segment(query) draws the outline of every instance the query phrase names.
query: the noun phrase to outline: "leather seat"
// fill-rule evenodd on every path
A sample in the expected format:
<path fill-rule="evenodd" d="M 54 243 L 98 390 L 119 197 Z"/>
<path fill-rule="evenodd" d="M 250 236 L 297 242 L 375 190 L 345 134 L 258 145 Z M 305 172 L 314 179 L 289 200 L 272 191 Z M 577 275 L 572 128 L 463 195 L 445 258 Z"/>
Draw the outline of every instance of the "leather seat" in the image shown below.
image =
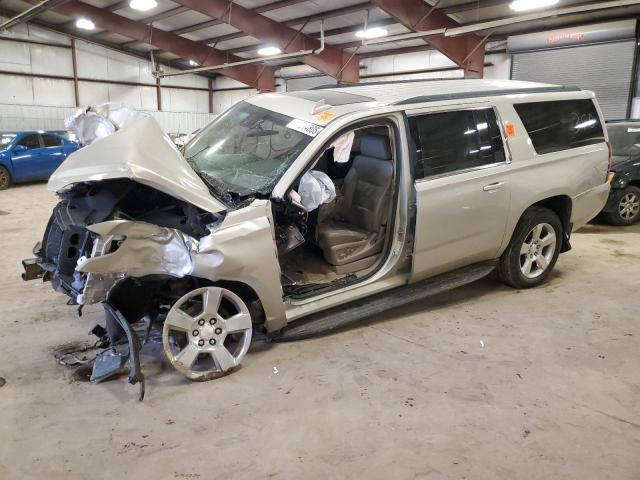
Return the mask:
<path fill-rule="evenodd" d="M 386 225 L 390 203 L 394 173 L 392 159 L 392 154 L 388 137 L 379 135 L 367 134 L 361 138 L 360 154 L 356 157 L 344 180 L 343 197 L 329 219 L 322 221 L 318 226 L 318 243 L 327 262 L 337 267 L 336 270 L 346 273 L 366 268 L 375 262 L 376 255 L 380 253 L 384 244 Z"/>

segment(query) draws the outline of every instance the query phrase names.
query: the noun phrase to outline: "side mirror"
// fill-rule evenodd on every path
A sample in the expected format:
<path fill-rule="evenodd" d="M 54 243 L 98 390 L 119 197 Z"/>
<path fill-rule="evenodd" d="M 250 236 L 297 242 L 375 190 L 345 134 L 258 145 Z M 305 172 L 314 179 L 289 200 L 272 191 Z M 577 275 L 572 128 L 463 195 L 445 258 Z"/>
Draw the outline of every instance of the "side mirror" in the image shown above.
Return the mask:
<path fill-rule="evenodd" d="M 17 145 L 14 147 L 14 151 L 17 152 L 22 152 L 27 151 L 27 147 L 24 145 Z"/>

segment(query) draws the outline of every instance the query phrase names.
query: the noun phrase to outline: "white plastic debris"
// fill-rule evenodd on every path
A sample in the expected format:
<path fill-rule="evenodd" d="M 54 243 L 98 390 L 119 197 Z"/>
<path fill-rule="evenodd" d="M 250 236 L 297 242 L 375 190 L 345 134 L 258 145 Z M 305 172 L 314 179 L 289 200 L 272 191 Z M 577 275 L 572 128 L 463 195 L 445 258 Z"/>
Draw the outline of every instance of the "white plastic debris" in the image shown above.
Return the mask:
<path fill-rule="evenodd" d="M 301 204 L 308 213 L 316 209 L 322 204 L 331 202 L 336 196 L 336 191 L 334 183 L 326 173 L 315 170 L 310 170 L 304 174 L 300 181 L 299 192 L 301 199 Z"/>
<path fill-rule="evenodd" d="M 485 344 L 483 340 L 480 340 L 481 349 L 482 348 L 486 347 L 485 346 Z"/>
<path fill-rule="evenodd" d="M 274 366 L 273 369 L 274 374 L 278 374 L 279 372 L 276 366 Z"/>
<path fill-rule="evenodd" d="M 89 107 L 85 109 L 77 109 L 74 115 L 65 119 L 65 127 L 74 134 L 82 145 L 88 145 L 92 143 L 97 139 L 107 137 L 124 126 L 145 115 L 128 108 L 118 103 L 106 103 L 95 107 Z"/>

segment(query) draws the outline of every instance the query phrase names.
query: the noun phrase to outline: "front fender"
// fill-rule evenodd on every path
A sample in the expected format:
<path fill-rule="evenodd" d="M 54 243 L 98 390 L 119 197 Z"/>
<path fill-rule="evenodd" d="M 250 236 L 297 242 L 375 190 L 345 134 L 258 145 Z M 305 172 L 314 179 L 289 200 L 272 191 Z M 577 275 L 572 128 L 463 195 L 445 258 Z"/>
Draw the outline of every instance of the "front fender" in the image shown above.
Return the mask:
<path fill-rule="evenodd" d="M 158 274 L 176 277 L 194 276 L 212 281 L 230 281 L 241 282 L 254 290 L 262 303 L 266 318 L 266 326 L 269 331 L 277 330 L 286 324 L 282 294 L 279 265 L 276 252 L 269 201 L 257 200 L 247 207 L 230 213 L 216 230 L 199 240 L 177 230 L 142 222 L 122 220 L 114 220 L 92 225 L 88 227 L 96 236 L 91 257 L 78 259 L 77 271 L 92 275 L 87 284 L 96 286 L 98 293 L 84 296 L 98 302 L 116 279 L 128 276 L 137 277 Z"/>

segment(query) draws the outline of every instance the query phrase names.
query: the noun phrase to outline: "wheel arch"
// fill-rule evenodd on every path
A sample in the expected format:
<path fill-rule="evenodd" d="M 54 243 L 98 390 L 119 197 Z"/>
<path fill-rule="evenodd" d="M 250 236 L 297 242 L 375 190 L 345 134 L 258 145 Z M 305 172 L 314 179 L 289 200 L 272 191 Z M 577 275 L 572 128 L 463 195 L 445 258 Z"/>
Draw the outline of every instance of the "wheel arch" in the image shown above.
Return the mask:
<path fill-rule="evenodd" d="M 221 287 L 231 291 L 240 297 L 248 307 L 252 317 L 253 323 L 257 325 L 264 325 L 266 321 L 266 315 L 259 296 L 255 289 L 248 284 L 234 280 L 222 280 L 212 281 L 205 280 L 209 285 Z"/>
<path fill-rule="evenodd" d="M 13 169 L 13 165 L 11 159 L 8 159 L 0 158 L 0 167 L 4 168 L 7 172 L 9 177 L 9 184 L 13 183 L 15 180 L 15 175 Z"/>
<path fill-rule="evenodd" d="M 116 283 L 108 294 L 107 301 L 121 312 L 129 322 L 134 322 L 140 319 L 145 314 L 154 313 L 154 298 L 165 286 L 169 286 L 172 294 L 178 298 L 189 291 L 208 286 L 216 286 L 228 289 L 240 297 L 247 304 L 255 324 L 264 324 L 266 317 L 260 298 L 255 289 L 248 284 L 238 281 L 221 279 L 216 281 L 196 276 L 190 275 L 182 277 L 174 277 L 166 275 L 152 275 L 143 277 L 127 277 Z"/>
<path fill-rule="evenodd" d="M 563 253 L 571 250 L 570 238 L 572 227 L 571 218 L 573 202 L 570 196 L 563 194 L 559 194 L 540 199 L 523 209 L 513 227 L 508 238 L 508 242 L 503 247 L 501 254 L 511 241 L 516 231 L 516 227 L 526 212 L 532 207 L 539 207 L 546 208 L 557 214 L 563 227 L 562 245 L 560 252 Z"/>

